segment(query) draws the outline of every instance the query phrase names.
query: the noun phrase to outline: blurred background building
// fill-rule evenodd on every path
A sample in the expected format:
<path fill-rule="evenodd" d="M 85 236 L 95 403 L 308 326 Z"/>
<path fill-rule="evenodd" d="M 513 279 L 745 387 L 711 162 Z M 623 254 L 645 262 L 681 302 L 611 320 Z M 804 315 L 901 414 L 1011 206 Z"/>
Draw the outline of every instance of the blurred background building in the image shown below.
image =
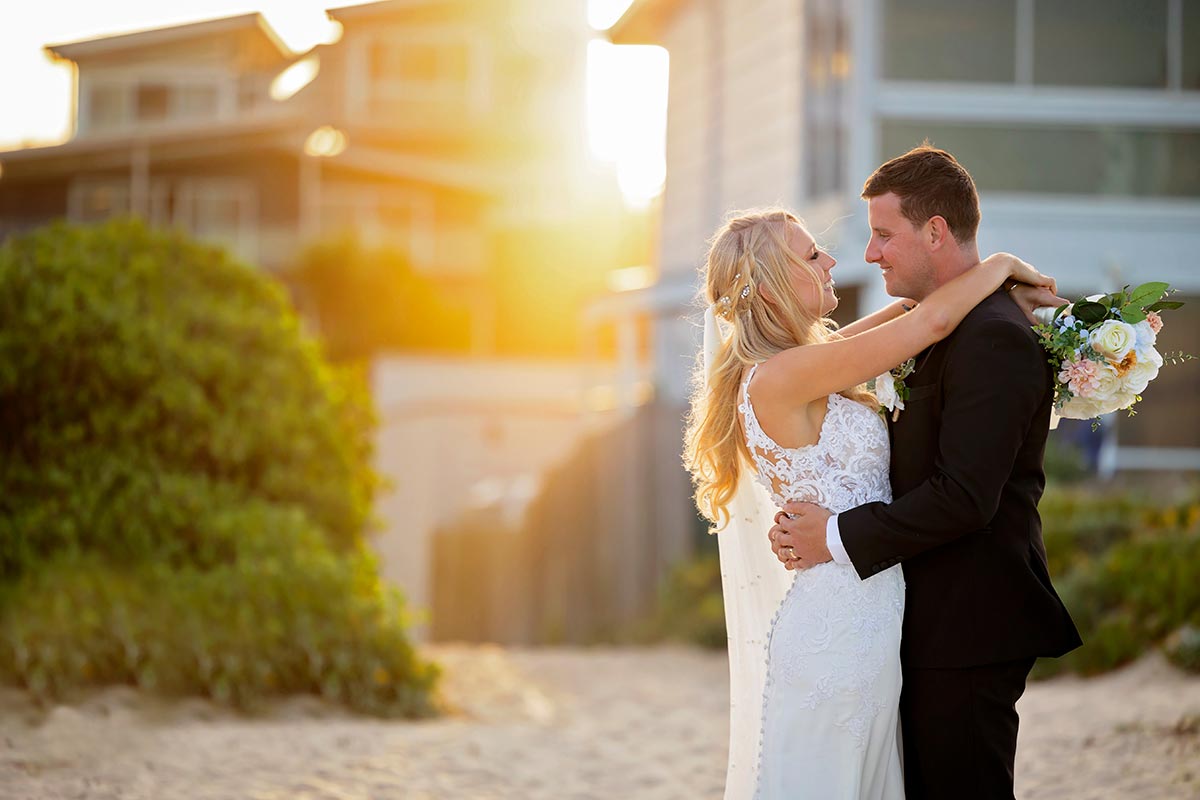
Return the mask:
<path fill-rule="evenodd" d="M 698 329 L 689 303 L 708 238 L 731 209 L 777 203 L 795 207 L 837 259 L 841 320 L 880 308 L 888 301 L 875 267 L 863 261 L 868 229 L 859 190 L 875 166 L 927 140 L 954 153 L 976 178 L 982 201 L 981 251 L 1011 250 L 1059 279 L 1060 291 L 1071 297 L 1151 280 L 1169 281 L 1188 304 L 1169 318 L 1161 349 L 1199 351 L 1200 320 L 1200 4 L 1186 0 L 904 0 L 636 0 L 608 33 L 615 44 L 660 44 L 671 53 L 666 179 L 657 262 L 660 279 L 629 312 L 654 318 L 655 390 L 683 410 L 690 354 L 698 348 Z M 1094 441 L 1086 425 L 1064 424 L 1057 440 L 1078 439 L 1104 475 L 1123 470 L 1200 470 L 1200 373 L 1194 367 L 1165 369 L 1133 419 L 1110 417 Z"/>
<path fill-rule="evenodd" d="M 777 203 L 794 206 L 837 257 L 842 322 L 887 303 L 875 267 L 862 262 L 868 227 L 858 189 L 876 165 L 926 139 L 955 153 L 977 179 L 983 201 L 982 250 L 1012 250 L 1058 278 L 1064 294 L 1078 295 L 1151 279 L 1171 281 L 1189 304 L 1168 316 L 1160 349 L 1200 352 L 1200 3 L 1189 0 L 804 0 L 634 0 L 607 34 L 615 45 L 657 45 L 669 53 L 669 96 L 665 116 L 666 191 L 656 197 L 660 166 L 619 174 L 597 164 L 588 124 L 603 115 L 616 139 L 629 136 L 616 121 L 657 78 L 664 52 L 644 48 L 645 64 L 596 103 L 591 66 L 608 53 L 588 21 L 588 0 L 387 0 L 328 9 L 329 37 L 294 50 L 260 13 L 48 45 L 47 52 L 73 68 L 73 126 L 68 142 L 0 153 L 0 238 L 60 218 L 85 223 L 129 213 L 221 245 L 279 277 L 335 359 L 367 362 L 380 419 L 378 465 L 391 484 L 377 505 L 383 573 L 431 616 L 417 635 L 521 642 L 622 637 L 654 610 L 663 576 L 705 542 L 680 462 L 683 416 L 699 341 L 697 274 L 708 239 L 731 209 Z M 1080 448 L 1090 469 L 1104 475 L 1200 472 L 1200 370 L 1166 368 L 1134 418 L 1107 419 L 1100 434 L 1064 422 L 1055 443 Z"/>
<path fill-rule="evenodd" d="M 572 517 L 618 507 L 623 528 L 598 540 L 580 525 L 559 533 L 564 546 L 555 566 L 542 565 L 549 591 L 526 575 L 524 597 L 494 564 L 500 532 L 513 564 L 536 563 L 545 536 L 529 529 L 526 511 L 542 493 L 547 471 L 567 469 L 580 448 L 605 452 L 604 437 L 654 415 L 642 323 L 606 312 L 613 299 L 648 282 L 649 217 L 627 208 L 614 175 L 588 155 L 587 104 L 590 28 L 586 0 L 389 0 L 328 9 L 329 41 L 294 51 L 258 12 L 46 46 L 47 53 L 73 67 L 73 120 L 69 141 L 0 153 L 0 238 L 60 219 L 86 224 L 129 213 L 219 245 L 280 278 L 335 358 L 370 361 L 372 389 L 380 414 L 378 465 L 390 484 L 377 506 L 382 529 L 374 539 L 385 575 L 403 588 L 411 603 L 460 638 L 496 638 L 502 632 L 478 625 L 488 602 L 497 621 L 514 618 L 506 603 L 520 602 L 531 622 L 512 634 L 526 640 L 565 623 L 541 621 L 540 606 L 591 608 L 572 636 L 590 637 L 602 618 L 610 626 L 646 613 L 665 569 L 691 551 L 692 514 L 678 460 L 677 419 L 665 422 L 669 492 L 648 492 L 635 504 L 627 480 L 582 481 L 565 501 Z M 604 563 L 597 581 L 620 589 L 608 608 L 575 590 L 569 572 L 582 564 Z M 439 529 L 464 528 L 472 556 L 440 561 L 441 576 L 434 574 Z M 498 576 L 509 588 L 495 597 L 462 602 L 482 572 Z M 665 540 L 649 532 L 668 505 Z M 631 544 L 623 565 L 611 550 Z M 624 448 L 631 461 L 646 455 Z"/>

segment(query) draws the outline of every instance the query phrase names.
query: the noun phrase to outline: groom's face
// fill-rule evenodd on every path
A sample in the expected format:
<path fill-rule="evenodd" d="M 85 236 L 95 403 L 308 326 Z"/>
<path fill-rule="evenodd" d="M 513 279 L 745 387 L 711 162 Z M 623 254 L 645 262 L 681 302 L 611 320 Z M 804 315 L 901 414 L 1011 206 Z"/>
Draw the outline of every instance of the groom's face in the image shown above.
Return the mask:
<path fill-rule="evenodd" d="M 935 271 L 924 232 L 925 226 L 916 226 L 901 213 L 899 196 L 889 193 L 868 199 L 868 217 L 871 233 L 865 254 L 866 261 L 880 266 L 887 293 L 892 296 L 922 300 L 936 288 Z"/>

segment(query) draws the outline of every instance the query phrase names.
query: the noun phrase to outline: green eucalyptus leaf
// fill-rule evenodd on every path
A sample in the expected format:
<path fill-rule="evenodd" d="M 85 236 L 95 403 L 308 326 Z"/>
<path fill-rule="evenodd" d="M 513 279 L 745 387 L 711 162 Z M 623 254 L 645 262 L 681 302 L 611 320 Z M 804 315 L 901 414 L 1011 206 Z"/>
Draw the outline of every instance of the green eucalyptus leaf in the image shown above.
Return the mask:
<path fill-rule="evenodd" d="M 1091 301 L 1081 301 L 1076 303 L 1073 312 L 1075 317 L 1090 326 L 1103 321 L 1108 315 L 1109 309 L 1099 303 Z"/>
<path fill-rule="evenodd" d="M 1170 288 L 1169 284 L 1164 282 L 1150 282 L 1140 285 L 1131 291 L 1129 303 L 1140 308 L 1159 301 Z"/>
<path fill-rule="evenodd" d="M 1146 307 L 1146 311 L 1174 310 L 1182 307 L 1185 303 L 1178 301 L 1160 301 Z"/>
<path fill-rule="evenodd" d="M 1147 318 L 1146 312 L 1132 305 L 1121 309 L 1121 317 L 1123 321 L 1132 325 L 1139 323 Z"/>

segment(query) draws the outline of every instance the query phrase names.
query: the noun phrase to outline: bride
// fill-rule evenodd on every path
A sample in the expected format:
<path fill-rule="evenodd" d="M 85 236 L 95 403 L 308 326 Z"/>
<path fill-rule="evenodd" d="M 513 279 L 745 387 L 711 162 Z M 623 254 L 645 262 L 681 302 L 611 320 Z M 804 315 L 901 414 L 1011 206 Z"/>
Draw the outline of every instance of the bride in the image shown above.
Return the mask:
<path fill-rule="evenodd" d="M 901 685 L 900 642 L 905 583 L 899 564 L 862 581 L 852 567 L 828 563 L 790 574 L 781 568 L 762 535 L 777 509 L 790 500 L 809 501 L 835 513 L 872 501 L 891 502 L 888 433 L 877 401 L 863 384 L 912 357 L 949 334 L 973 307 L 1010 279 L 1053 289 L 1053 281 L 1012 255 L 996 254 L 929 295 L 920 305 L 904 299 L 839 331 L 827 316 L 838 305 L 831 273 L 836 264 L 791 212 L 773 209 L 743 213 L 723 225 L 712 242 L 703 274 L 707 300 L 704 374 L 693 396 L 686 435 L 685 461 L 693 477 L 698 508 L 717 529 L 728 632 L 731 686 L 731 731 L 725 800 L 802 798 L 872 800 L 904 798 L 897 710 Z"/>

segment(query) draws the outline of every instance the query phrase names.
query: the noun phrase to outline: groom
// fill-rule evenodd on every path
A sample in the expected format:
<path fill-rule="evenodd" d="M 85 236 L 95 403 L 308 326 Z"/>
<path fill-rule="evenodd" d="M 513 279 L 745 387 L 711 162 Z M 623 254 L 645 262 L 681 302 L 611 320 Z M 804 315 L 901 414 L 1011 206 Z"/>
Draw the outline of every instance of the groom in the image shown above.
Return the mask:
<path fill-rule="evenodd" d="M 900 704 L 907 800 L 1013 798 L 1013 774 L 1018 726 L 1016 705 L 1037 656 L 1061 656 L 1082 642 L 1050 580 L 1037 507 L 1045 482 L 1042 464 L 1053 394 L 1049 366 L 1024 314 L 1002 289 L 979 304 L 950 336 L 918 355 L 904 411 L 890 424 L 892 503 L 869 503 L 836 515 L 811 504 L 788 504 L 770 532 L 776 555 L 790 568 L 804 569 L 831 560 L 853 566 L 862 580 L 901 562 L 907 585 L 902 645 L 903 687 Z M 871 232 L 865 259 L 880 266 L 889 295 L 919 300 L 980 261 L 975 238 L 981 214 L 973 179 L 951 154 L 924 145 L 879 167 L 863 186 Z"/>

